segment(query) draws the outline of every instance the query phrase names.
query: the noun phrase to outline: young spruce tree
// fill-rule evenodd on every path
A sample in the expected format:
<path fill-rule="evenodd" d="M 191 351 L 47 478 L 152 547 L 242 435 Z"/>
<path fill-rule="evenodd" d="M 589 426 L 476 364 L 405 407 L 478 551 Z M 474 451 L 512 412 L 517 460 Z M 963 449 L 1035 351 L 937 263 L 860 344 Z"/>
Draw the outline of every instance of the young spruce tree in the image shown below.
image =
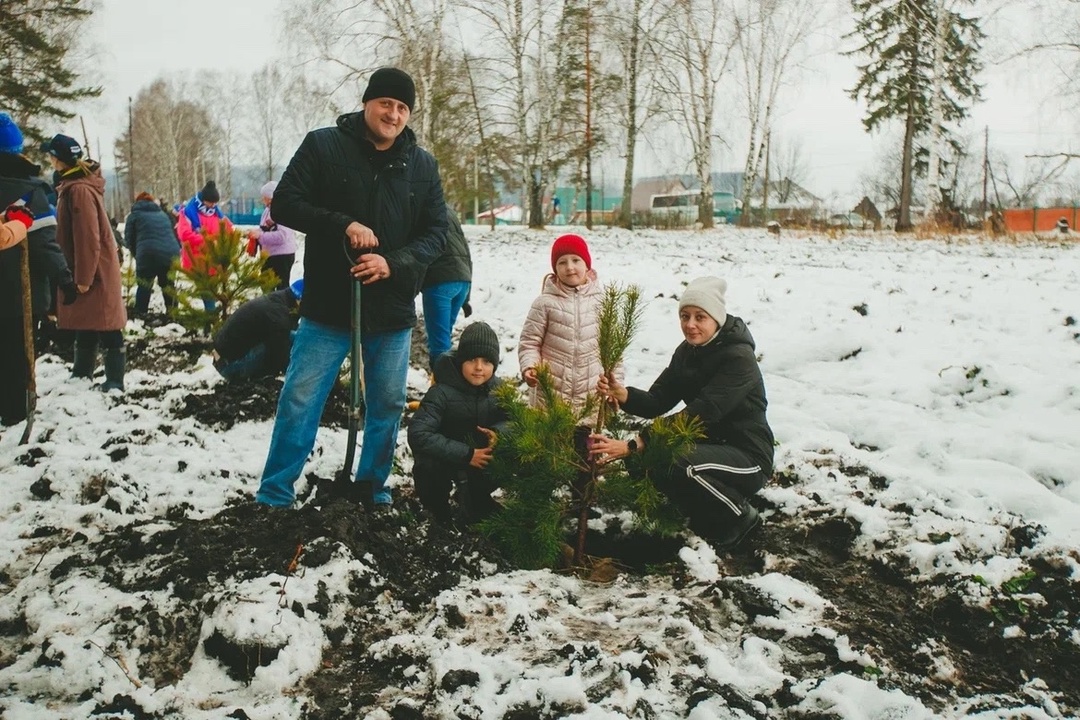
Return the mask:
<path fill-rule="evenodd" d="M 266 254 L 261 254 L 255 258 L 248 257 L 245 251 L 246 241 L 241 230 L 235 229 L 229 230 L 222 222 L 217 236 L 213 237 L 204 231 L 204 244 L 201 253 L 193 259 L 192 268 L 182 269 L 178 259 L 174 265 L 179 279 L 188 281 L 177 283 L 173 290 L 177 302 L 173 309 L 174 319 L 190 331 L 216 330 L 239 305 L 255 296 L 271 291 L 279 283 L 276 274 L 265 266 Z M 213 298 L 217 304 L 217 310 L 208 312 L 203 308 L 202 298 Z"/>
<path fill-rule="evenodd" d="M 590 562 L 584 551 L 589 510 L 598 506 L 610 511 L 633 510 L 640 528 L 660 534 L 672 534 L 682 527 L 678 514 L 656 489 L 651 477 L 668 472 L 677 454 L 687 451 L 701 434 L 699 423 L 661 418 L 652 421 L 650 439 L 643 454 L 627 459 L 627 467 L 618 462 L 601 467 L 588 459 L 586 438 L 595 426 L 597 431 L 617 431 L 623 425 L 610 413 L 607 404 L 594 397 L 578 412 L 555 391 L 548 368 L 539 366 L 538 387 L 543 402 L 531 408 L 514 385 L 504 384 L 497 390 L 499 402 L 507 409 L 510 420 L 501 436 L 489 471 L 503 490 L 503 510 L 484 521 L 480 527 L 501 546 L 513 562 L 527 568 L 554 567 L 569 536 L 575 540 L 572 564 L 575 570 L 585 570 Z M 608 374 L 621 362 L 640 321 L 640 293 L 637 288 L 608 287 L 601 307 L 600 320 L 601 363 Z"/>

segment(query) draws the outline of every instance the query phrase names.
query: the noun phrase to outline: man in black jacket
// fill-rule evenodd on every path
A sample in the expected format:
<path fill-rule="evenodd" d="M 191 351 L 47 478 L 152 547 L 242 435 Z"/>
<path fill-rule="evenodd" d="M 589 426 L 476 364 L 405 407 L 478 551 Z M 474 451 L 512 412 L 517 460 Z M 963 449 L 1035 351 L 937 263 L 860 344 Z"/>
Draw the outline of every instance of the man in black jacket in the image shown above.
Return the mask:
<path fill-rule="evenodd" d="M 305 285 L 300 307 L 301 317 L 279 402 L 270 447 L 256 500 L 272 506 L 289 506 L 294 498 L 294 485 L 313 446 L 323 408 L 350 347 L 351 283 L 362 282 L 362 349 L 366 410 L 361 453 L 355 478 L 377 507 L 391 505 L 391 494 L 385 486 L 391 468 L 406 391 L 412 326 L 416 320 L 414 304 L 428 265 L 445 250 L 447 230 L 445 203 L 436 160 L 417 145 L 414 133 L 406 127 L 416 98 L 412 77 L 397 68 L 381 68 L 373 73 L 363 97 L 363 111 L 339 116 L 336 126 L 310 131 L 294 155 L 275 190 L 272 220 L 305 233 L 304 271 Z"/>
<path fill-rule="evenodd" d="M 298 303 L 303 293 L 303 279 L 298 279 L 291 286 L 251 300 L 241 305 L 224 323 L 213 337 L 215 367 L 225 380 L 231 381 L 277 375 L 287 369 L 292 343 L 292 335 L 296 325 Z"/>

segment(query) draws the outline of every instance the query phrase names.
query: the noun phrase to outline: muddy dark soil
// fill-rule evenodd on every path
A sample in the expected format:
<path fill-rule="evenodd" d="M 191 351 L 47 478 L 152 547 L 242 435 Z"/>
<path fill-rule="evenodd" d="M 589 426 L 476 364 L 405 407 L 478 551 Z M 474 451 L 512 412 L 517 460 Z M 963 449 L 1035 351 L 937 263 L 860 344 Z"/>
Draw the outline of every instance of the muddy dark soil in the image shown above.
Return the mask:
<path fill-rule="evenodd" d="M 1001 594 L 987 608 L 973 604 L 957 581 L 942 577 L 919 578 L 906 574 L 900 561 L 879 556 L 870 558 L 852 553 L 852 544 L 860 532 L 856 522 L 848 518 L 825 518 L 809 526 L 799 521 L 774 519 L 733 552 L 727 563 L 736 576 L 763 571 L 763 557 L 786 558 L 784 572 L 814 587 L 837 608 L 831 625 L 850 637 L 852 648 L 865 650 L 886 669 L 894 671 L 881 684 L 892 684 L 939 710 L 953 697 L 969 697 L 980 693 L 1013 695 L 1019 705 L 1030 703 L 1023 687 L 1034 677 L 1042 678 L 1066 714 L 1080 712 L 1080 648 L 1069 636 L 1080 623 L 1080 585 L 1061 565 L 1037 558 L 1030 561 L 1038 571 L 1024 592 L 1041 594 L 1047 602 L 1043 605 L 1026 603 Z M 938 663 L 943 660 L 956 670 L 946 677 L 936 676 Z M 1006 639 L 1002 632 L 1011 625 L 1023 629 L 1023 635 Z"/>
<path fill-rule="evenodd" d="M 54 582 L 74 573 L 93 574 L 128 593 L 172 587 L 177 607 L 130 609 L 116 622 L 142 640 L 138 672 L 160 684 L 181 679 L 198 644 L 203 618 L 214 609 L 202 604 L 226 578 L 247 579 L 285 571 L 294 559 L 309 569 L 326 563 L 339 548 L 356 558 L 371 558 L 380 582 L 354 585 L 343 625 L 330 629 L 321 667 L 299 691 L 312 698 L 306 720 L 360 717 L 376 705 L 375 698 L 401 672 L 400 658 L 376 660 L 367 653 L 368 646 L 390 632 L 371 608 L 377 595 L 387 592 L 414 613 L 430 612 L 432 598 L 464 577 L 479 577 L 485 562 L 507 568 L 497 551 L 474 531 L 430 523 L 408 489 L 396 498 L 394 514 L 374 515 L 339 495 L 330 479 L 314 477 L 312 496 L 300 511 L 274 510 L 249 502 L 229 507 L 209 519 L 191 519 L 185 506 L 172 507 L 164 517 L 118 529 L 90 547 L 79 532 L 58 544 L 82 549 L 52 570 Z M 836 608 L 828 623 L 878 664 L 873 669 L 840 658 L 831 640 L 772 637 L 805 664 L 787 671 L 797 677 L 849 672 L 920 697 L 930 709 L 942 710 L 961 700 L 982 694 L 1014 699 L 1017 706 L 1034 702 L 1024 687 L 1037 676 L 1064 715 L 1080 713 L 1080 650 L 1070 636 L 1080 624 L 1080 585 L 1062 565 L 1046 558 L 1026 557 L 1035 573 L 1015 595 L 997 591 L 988 603 L 971 600 L 961 579 L 920 577 L 884 549 L 870 557 L 855 551 L 859 525 L 845 517 L 788 517 L 773 511 L 762 526 L 723 560 L 726 577 L 699 595 L 714 611 L 702 623 L 722 622 L 733 607 L 747 619 L 780 611 L 740 578 L 778 569 L 813 587 Z M 251 383 L 224 384 L 190 394 L 176 412 L 212 426 L 273 417 L 280 378 Z M 625 574 L 667 574 L 678 589 L 690 581 L 676 555 L 684 543 L 672 539 L 592 534 L 589 552 L 612 557 Z M 192 366 L 208 348 L 204 340 L 154 338 L 128 344 L 130 364 L 165 373 Z M 789 709 L 800 700 L 788 691 L 757 699 L 769 710 L 764 715 L 735 689 L 686 683 L 687 708 L 717 693 L 753 717 L 807 717 Z M 219 636 L 206 639 L 203 650 L 220 660 L 234 678 L 244 679 L 273 658 L 274 649 L 235 646 Z M 158 718 L 120 696 L 98 710 L 103 717 Z M 343 426 L 346 397 L 342 388 L 329 403 L 324 422 Z M 1038 528 L 1017 528 L 1013 553 L 1025 552 Z M 329 616 L 327 601 L 319 600 L 292 611 Z M 27 628 L 16 623 L 0 629 L 6 636 L 26 635 Z M 426 717 L 402 704 L 390 717 Z M 505 717 L 548 717 L 525 710 Z M 776 510 L 760 497 L 754 499 L 761 511 Z M 1020 635 L 1006 639 L 1002 631 L 1013 625 Z M 1030 602 L 1032 594 L 1041 595 L 1045 602 Z"/>

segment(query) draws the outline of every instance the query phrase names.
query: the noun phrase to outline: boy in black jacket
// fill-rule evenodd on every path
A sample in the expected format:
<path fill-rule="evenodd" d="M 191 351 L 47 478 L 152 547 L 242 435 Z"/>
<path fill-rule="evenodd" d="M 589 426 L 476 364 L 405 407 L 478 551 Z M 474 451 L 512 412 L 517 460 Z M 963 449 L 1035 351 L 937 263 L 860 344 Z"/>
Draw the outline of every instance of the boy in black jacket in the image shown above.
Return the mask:
<path fill-rule="evenodd" d="M 470 523 L 481 520 L 498 507 L 490 493 L 496 488 L 486 470 L 491 458 L 497 434 L 508 419 L 506 412 L 498 406 L 491 392 L 503 382 L 493 376 L 499 361 L 499 342 L 496 334 L 487 323 L 478 322 L 465 327 L 456 350 L 441 355 L 434 363 L 435 384 L 427 393 L 408 427 L 408 442 L 414 454 L 413 478 L 417 494 L 423 506 L 439 521 L 448 521 L 452 518 L 449 501 L 452 485 L 457 485 L 456 497 Z"/>

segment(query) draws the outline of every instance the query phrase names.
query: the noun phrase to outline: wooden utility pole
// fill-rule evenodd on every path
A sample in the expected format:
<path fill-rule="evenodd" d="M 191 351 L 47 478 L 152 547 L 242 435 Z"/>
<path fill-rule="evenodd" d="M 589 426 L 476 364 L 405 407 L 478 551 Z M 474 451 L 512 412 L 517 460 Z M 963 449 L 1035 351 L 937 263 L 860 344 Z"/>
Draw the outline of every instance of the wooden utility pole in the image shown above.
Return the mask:
<path fill-rule="evenodd" d="M 762 215 L 763 222 L 767 227 L 769 220 L 768 214 L 769 210 L 769 194 L 770 172 L 771 131 L 772 130 L 766 127 L 764 138 L 765 152 Z"/>
<path fill-rule="evenodd" d="M 988 197 L 988 179 L 989 173 L 988 150 L 988 126 L 984 127 L 984 155 L 983 166 L 982 189 L 982 213 L 985 225 Z"/>
<path fill-rule="evenodd" d="M 135 165 L 133 147 L 133 121 L 132 98 L 128 97 L 128 118 L 129 122 L 128 127 L 128 175 L 129 201 L 133 202 L 135 197 Z"/>

